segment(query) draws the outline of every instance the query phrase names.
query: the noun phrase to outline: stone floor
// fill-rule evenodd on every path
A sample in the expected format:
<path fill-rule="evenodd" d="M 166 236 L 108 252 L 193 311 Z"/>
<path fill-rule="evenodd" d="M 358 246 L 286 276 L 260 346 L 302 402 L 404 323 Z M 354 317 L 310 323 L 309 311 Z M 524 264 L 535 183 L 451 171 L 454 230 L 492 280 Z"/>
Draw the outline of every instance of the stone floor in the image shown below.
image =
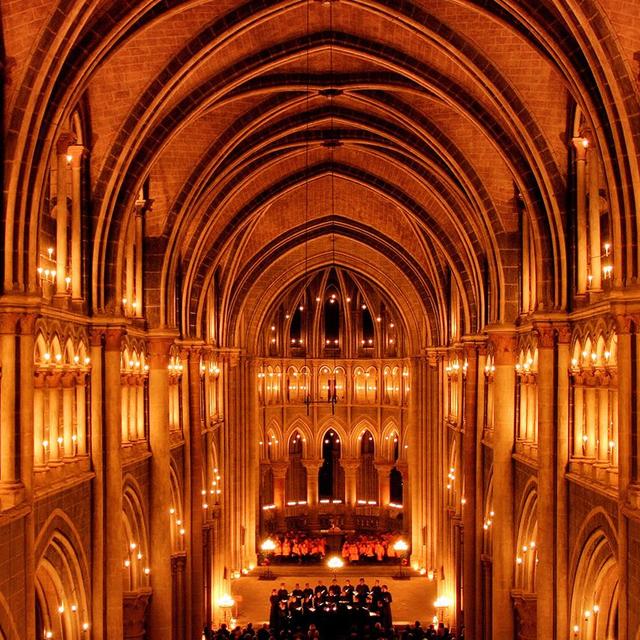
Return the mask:
<path fill-rule="evenodd" d="M 398 567 L 363 566 L 365 567 L 345 567 L 337 572 L 338 583 L 343 584 L 345 579 L 349 578 L 354 585 L 363 576 L 370 586 L 377 577 L 388 586 L 393 598 L 392 609 L 394 624 L 401 624 L 420 620 L 422 624 L 429 624 L 435 612 L 433 604 L 436 598 L 436 584 L 425 577 L 418 576 L 412 571 L 407 572 L 412 576 L 410 580 L 394 580 L 392 576 L 398 573 Z M 320 578 L 327 584 L 331 583 L 334 573 L 321 565 L 304 567 L 294 566 L 273 567 L 272 571 L 277 577 L 275 581 L 259 580 L 258 576 L 264 572 L 263 568 L 255 569 L 251 575 L 242 577 L 232 583 L 232 594 L 236 602 L 234 613 L 239 625 L 252 622 L 256 625 L 268 621 L 269 609 L 269 596 L 273 588 L 278 588 L 282 581 L 290 591 L 297 581 L 303 588 L 306 581 L 313 587 Z"/>

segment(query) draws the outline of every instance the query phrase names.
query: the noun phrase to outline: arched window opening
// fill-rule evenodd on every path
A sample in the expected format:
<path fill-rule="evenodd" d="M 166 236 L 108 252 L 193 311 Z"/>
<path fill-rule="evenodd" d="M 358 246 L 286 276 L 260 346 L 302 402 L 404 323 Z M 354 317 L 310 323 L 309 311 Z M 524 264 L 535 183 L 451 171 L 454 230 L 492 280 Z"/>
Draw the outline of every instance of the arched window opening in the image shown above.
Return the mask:
<path fill-rule="evenodd" d="M 324 348 L 329 351 L 334 352 L 340 348 L 340 308 L 336 291 L 328 291 L 328 296 L 324 304 Z"/>
<path fill-rule="evenodd" d="M 403 478 L 401 473 L 395 465 L 390 474 L 389 478 L 390 486 L 390 503 L 396 505 L 403 505 Z"/>
<path fill-rule="evenodd" d="M 290 329 L 289 333 L 290 337 L 291 350 L 304 348 L 303 340 L 302 321 L 303 306 L 301 303 L 295 310 L 291 319 Z"/>
<path fill-rule="evenodd" d="M 289 465 L 287 470 L 286 483 L 286 499 L 289 506 L 296 504 L 303 504 L 306 502 L 307 488 L 307 473 L 302 461 L 303 457 L 304 439 L 302 435 L 297 431 L 290 437 L 288 451 Z"/>
<path fill-rule="evenodd" d="M 364 302 L 361 306 L 362 332 L 361 346 L 364 354 L 371 354 L 373 350 L 375 338 L 375 328 L 373 319 L 368 307 Z"/>
<path fill-rule="evenodd" d="M 337 433 L 330 429 L 325 435 L 322 442 L 322 455 L 323 463 L 319 470 L 319 496 L 321 501 L 329 502 L 342 501 L 344 498 L 344 471 L 340 465 L 341 451 L 341 442 Z"/>
<path fill-rule="evenodd" d="M 359 447 L 360 463 L 358 468 L 357 485 L 357 502 L 361 505 L 367 504 L 374 505 L 378 503 L 378 473 L 374 463 L 375 455 L 375 442 L 371 433 L 366 429 L 359 437 Z"/>

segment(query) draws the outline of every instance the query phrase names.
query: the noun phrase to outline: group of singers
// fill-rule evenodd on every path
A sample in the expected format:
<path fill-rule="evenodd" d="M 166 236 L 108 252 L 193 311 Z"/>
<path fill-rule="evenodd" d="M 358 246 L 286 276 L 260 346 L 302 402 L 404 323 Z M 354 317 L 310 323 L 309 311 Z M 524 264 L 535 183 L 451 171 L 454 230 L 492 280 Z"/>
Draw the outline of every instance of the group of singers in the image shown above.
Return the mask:
<path fill-rule="evenodd" d="M 298 582 L 290 592 L 282 582 L 279 589 L 273 589 L 270 598 L 270 627 L 279 631 L 285 629 L 307 629 L 312 624 L 319 628 L 336 627 L 373 625 L 379 621 L 383 629 L 390 629 L 392 625 L 391 605 L 392 597 L 386 585 L 377 580 L 371 589 L 361 577 L 357 585 L 352 585 L 348 579 L 342 588 L 334 577 L 330 585 L 326 586 L 321 579 L 314 588 L 307 582 L 302 588 Z"/>

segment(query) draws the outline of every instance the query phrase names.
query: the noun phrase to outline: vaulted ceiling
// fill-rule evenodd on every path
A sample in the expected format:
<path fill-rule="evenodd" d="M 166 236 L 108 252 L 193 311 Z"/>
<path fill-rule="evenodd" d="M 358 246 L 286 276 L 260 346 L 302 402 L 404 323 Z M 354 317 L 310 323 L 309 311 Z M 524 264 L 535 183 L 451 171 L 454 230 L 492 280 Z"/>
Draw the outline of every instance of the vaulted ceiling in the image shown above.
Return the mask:
<path fill-rule="evenodd" d="M 236 340 L 256 321 L 245 310 L 299 279 L 306 270 L 336 263 L 377 283 L 406 311 L 407 323 L 427 341 L 445 340 L 449 281 L 460 289 L 466 332 L 478 331 L 485 323 L 513 319 L 517 313 L 520 215 L 529 216 L 536 244 L 539 297 L 549 309 L 565 309 L 568 295 L 568 224 L 570 122 L 576 105 L 583 111 L 605 157 L 617 155 L 620 161 L 605 163 L 619 235 L 625 228 L 632 243 L 637 229 L 629 224 L 638 169 L 633 150 L 640 131 L 637 115 L 638 86 L 633 80 L 634 0 L 597 3 L 563 0 L 283 0 L 278 2 L 206 0 L 106 0 L 96 3 L 63 0 L 55 12 L 49 0 L 2 3 L 8 80 L 5 119 L 8 154 L 16 160 L 5 170 L 10 222 L 22 220 L 14 234 L 11 264 L 5 263 L 5 287 L 31 287 L 29 248 L 45 178 L 37 160 L 49 157 L 71 111 L 81 103 L 88 132 L 93 245 L 93 310 L 107 312 L 119 298 L 118 245 L 142 184 L 147 180 L 153 205 L 146 218 L 148 303 L 152 325 L 172 324 L 178 316 L 186 333 L 197 333 L 204 292 L 216 273 L 227 319 L 239 319 Z M 637 253 L 622 251 L 623 268 L 616 273 L 637 274 Z M 178 292 L 182 307 L 170 313 Z"/>

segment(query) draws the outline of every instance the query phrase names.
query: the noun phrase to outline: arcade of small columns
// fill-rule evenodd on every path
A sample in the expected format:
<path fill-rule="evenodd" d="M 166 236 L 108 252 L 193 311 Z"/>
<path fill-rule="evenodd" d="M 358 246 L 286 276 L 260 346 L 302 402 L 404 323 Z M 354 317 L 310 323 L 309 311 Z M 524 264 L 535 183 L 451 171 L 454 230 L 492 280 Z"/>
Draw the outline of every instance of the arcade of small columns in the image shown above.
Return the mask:
<path fill-rule="evenodd" d="M 401 361 L 368 360 L 341 362 L 263 361 L 257 374 L 258 400 L 262 417 L 260 446 L 261 460 L 261 504 L 263 519 L 273 523 L 278 531 L 286 529 L 286 517 L 306 519 L 306 526 L 314 531 L 319 528 L 321 511 L 325 516 L 325 529 L 330 520 L 350 530 L 355 526 L 357 513 L 373 522 L 391 527 L 403 508 L 403 499 L 391 500 L 391 474 L 394 468 L 403 479 L 408 478 L 408 448 L 406 426 L 410 394 L 410 376 L 408 364 Z M 321 499 L 319 491 L 319 474 L 324 461 L 321 451 L 334 438 L 339 450 L 339 479 L 333 495 Z M 325 401 L 331 383 L 336 386 L 336 404 Z M 305 401 L 307 391 L 320 400 L 306 408 Z M 296 471 L 298 462 L 305 469 Z"/>

